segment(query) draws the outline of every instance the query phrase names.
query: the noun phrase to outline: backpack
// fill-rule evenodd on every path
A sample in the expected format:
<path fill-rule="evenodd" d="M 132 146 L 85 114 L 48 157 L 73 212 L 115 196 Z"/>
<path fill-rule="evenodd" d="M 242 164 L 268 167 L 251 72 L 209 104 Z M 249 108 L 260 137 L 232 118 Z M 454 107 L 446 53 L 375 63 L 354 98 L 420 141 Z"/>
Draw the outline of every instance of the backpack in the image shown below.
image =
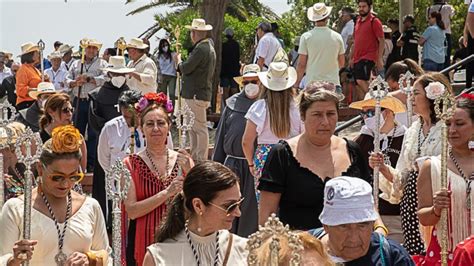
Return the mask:
<path fill-rule="evenodd" d="M 272 62 L 283 62 L 289 65 L 289 58 L 287 52 L 280 46 L 277 51 L 275 55 L 272 60 Z"/>

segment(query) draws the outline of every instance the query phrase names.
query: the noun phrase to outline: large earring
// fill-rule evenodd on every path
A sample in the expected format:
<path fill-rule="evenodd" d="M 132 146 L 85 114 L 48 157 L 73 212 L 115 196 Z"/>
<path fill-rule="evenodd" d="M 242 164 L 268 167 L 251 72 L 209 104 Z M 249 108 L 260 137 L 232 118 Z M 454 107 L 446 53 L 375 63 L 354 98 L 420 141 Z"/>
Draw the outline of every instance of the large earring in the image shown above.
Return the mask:
<path fill-rule="evenodd" d="M 199 233 L 202 231 L 200 219 L 199 218 L 198 222 L 199 220 L 197 230 Z M 202 211 L 198 214 L 201 216 L 203 215 Z"/>

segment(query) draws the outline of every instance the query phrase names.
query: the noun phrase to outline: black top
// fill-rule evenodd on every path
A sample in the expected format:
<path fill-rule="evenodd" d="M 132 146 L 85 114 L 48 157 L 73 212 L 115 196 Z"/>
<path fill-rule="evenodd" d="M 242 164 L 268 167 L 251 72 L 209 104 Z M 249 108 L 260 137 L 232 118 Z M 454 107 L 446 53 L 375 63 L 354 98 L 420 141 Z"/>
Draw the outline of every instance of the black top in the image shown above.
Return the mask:
<path fill-rule="evenodd" d="M 39 122 L 40 118 L 43 113 L 38 104 L 38 101 L 35 101 L 31 106 L 25 109 L 23 109 L 18 112 L 19 114 L 15 120 L 23 124 L 28 127 L 30 127 L 33 132 L 37 132 L 40 130 L 39 126 Z"/>
<path fill-rule="evenodd" d="M 16 77 L 14 76 L 7 76 L 3 81 L 0 86 L 0 98 L 3 98 L 6 94 L 8 102 L 12 105 L 16 107 L 16 101 L 17 97 L 16 92 Z"/>
<path fill-rule="evenodd" d="M 404 44 L 402 48 L 402 59 L 410 58 L 417 62 L 418 62 L 418 41 L 420 37 L 420 35 L 415 26 L 411 26 L 413 27 L 408 28 L 403 34 L 401 38 L 403 40 Z"/>
<path fill-rule="evenodd" d="M 393 64 L 395 62 L 400 61 L 401 57 L 401 48 L 397 46 L 397 42 L 401 35 L 400 31 L 396 30 L 398 31 L 393 32 L 392 35 L 391 42 L 392 40 L 393 47 L 392 51 L 388 56 L 385 68 L 388 69 L 392 63 Z"/>
<path fill-rule="evenodd" d="M 222 59 L 220 77 L 232 78 L 240 75 L 240 47 L 238 42 L 231 38 L 222 44 Z"/>
<path fill-rule="evenodd" d="M 44 143 L 52 137 L 44 130 L 40 130 L 40 136 L 42 140 L 43 144 Z"/>
<path fill-rule="evenodd" d="M 277 193 L 281 193 L 279 205 L 279 215 L 280 219 L 284 224 L 288 224 L 292 229 L 307 230 L 320 227 L 322 226 L 319 216 L 323 208 L 323 204 L 324 188 L 325 184 L 330 178 L 326 177 L 323 182 L 321 178 L 306 168 L 301 166 L 293 154 L 289 145 L 286 141 L 282 140 L 273 147 L 269 154 L 260 179 L 259 190 Z M 347 150 L 350 156 L 351 164 L 341 175 L 362 178 L 371 184 L 371 179 L 367 165 L 358 145 L 355 142 L 345 139 L 347 143 Z"/>

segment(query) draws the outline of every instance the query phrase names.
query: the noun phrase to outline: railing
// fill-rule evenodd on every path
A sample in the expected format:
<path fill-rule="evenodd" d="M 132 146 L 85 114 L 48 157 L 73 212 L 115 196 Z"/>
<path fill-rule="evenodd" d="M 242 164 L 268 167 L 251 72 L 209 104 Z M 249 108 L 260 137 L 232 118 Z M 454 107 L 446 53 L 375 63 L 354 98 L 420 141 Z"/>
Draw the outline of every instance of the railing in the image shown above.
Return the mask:
<path fill-rule="evenodd" d="M 472 54 L 464 59 L 440 71 L 440 73 L 445 74 L 449 73 L 452 70 L 458 68 L 458 67 L 469 63 L 474 60 L 474 54 Z M 363 120 L 362 114 L 357 116 L 349 120 L 336 128 L 334 134 L 336 135 L 341 131 Z"/>

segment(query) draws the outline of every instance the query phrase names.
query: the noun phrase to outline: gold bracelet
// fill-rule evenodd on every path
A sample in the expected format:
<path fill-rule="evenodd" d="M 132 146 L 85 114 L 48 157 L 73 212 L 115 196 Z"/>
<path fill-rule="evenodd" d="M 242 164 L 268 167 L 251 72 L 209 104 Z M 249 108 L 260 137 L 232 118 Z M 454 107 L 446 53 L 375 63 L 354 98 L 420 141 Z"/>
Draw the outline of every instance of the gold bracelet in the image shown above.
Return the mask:
<path fill-rule="evenodd" d="M 385 236 L 387 236 L 389 232 L 388 228 L 385 226 L 381 224 L 374 226 L 374 231 L 378 229 L 378 228 L 382 228 L 384 230 L 385 234 Z"/>

